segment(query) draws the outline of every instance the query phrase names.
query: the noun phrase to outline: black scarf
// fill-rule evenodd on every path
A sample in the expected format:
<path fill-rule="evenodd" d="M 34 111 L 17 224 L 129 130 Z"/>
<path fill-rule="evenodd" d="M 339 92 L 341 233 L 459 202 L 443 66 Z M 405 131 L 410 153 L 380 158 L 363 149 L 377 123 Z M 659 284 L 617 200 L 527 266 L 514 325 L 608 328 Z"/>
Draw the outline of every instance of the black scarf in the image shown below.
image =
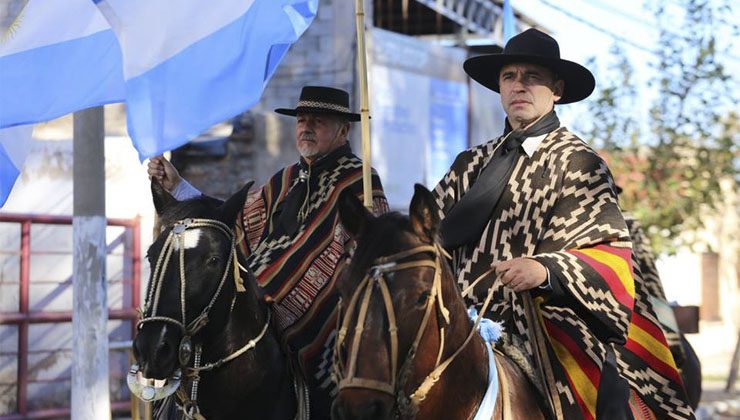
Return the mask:
<path fill-rule="evenodd" d="M 501 197 L 512 173 L 517 160 L 522 150 L 521 145 L 523 141 L 530 137 L 534 137 L 551 132 L 560 126 L 559 120 L 554 110 L 541 118 L 526 130 L 513 130 L 507 118 L 505 127 L 503 144 L 498 147 L 489 161 L 471 187 L 451 209 L 446 215 L 441 224 L 441 236 L 444 247 L 449 250 L 478 241 Z"/>
<path fill-rule="evenodd" d="M 297 232 L 306 219 L 309 205 L 310 191 L 316 191 L 321 173 L 335 167 L 342 156 L 352 156 L 352 152 L 348 142 L 311 164 L 309 164 L 302 156 L 298 164 L 299 170 L 298 182 L 293 186 L 282 201 L 278 203 L 272 215 L 272 231 L 265 230 L 265 235 L 269 234 L 276 238 L 285 235 L 293 237 Z"/>

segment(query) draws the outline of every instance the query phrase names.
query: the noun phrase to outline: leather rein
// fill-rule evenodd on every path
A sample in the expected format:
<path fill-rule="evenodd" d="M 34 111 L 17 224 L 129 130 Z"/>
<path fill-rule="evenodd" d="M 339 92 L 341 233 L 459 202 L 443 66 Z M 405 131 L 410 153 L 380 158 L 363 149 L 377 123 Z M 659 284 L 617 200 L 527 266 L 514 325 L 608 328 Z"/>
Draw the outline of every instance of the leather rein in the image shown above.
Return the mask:
<path fill-rule="evenodd" d="M 455 352 L 443 361 L 445 338 L 445 326 L 450 324 L 449 310 L 445 306 L 442 294 L 442 256 L 450 257 L 442 247 L 437 244 L 420 246 L 388 256 L 377 258 L 353 293 L 343 319 L 340 300 L 339 321 L 341 325 L 337 334 L 334 356 L 334 371 L 340 391 L 347 388 L 356 388 L 373 390 L 391 395 L 395 401 L 397 413 L 403 417 L 414 417 L 431 389 L 438 381 L 446 369 L 464 349 L 477 333 L 479 323 L 482 317 L 478 317 L 465 340 Z M 434 269 L 434 278 L 424 315 L 413 342 L 399 370 L 397 321 L 385 274 L 403 270 L 420 268 L 427 267 Z M 389 325 L 388 332 L 390 340 L 391 368 L 391 381 L 386 382 L 357 376 L 357 360 L 370 302 L 373 292 L 377 287 L 380 291 Z M 439 324 L 440 342 L 435 367 L 412 393 L 407 396 L 404 389 L 412 371 L 414 358 L 435 306 L 445 322 Z M 341 351 L 355 311 L 357 316 L 351 350 L 347 364 L 342 360 Z M 423 253 L 434 253 L 434 260 L 425 259 L 400 262 L 406 258 Z M 493 293 L 489 293 L 480 313 L 485 313 Z"/>

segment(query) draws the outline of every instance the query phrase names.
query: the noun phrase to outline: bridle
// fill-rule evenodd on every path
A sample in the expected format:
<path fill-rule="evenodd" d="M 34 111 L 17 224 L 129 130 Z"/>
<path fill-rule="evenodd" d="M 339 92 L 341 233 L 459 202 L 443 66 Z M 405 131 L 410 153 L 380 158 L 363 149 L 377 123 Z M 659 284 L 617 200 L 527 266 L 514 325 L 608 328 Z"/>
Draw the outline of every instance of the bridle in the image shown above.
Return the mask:
<path fill-rule="evenodd" d="M 160 321 L 177 326 L 183 334 L 178 351 L 178 359 L 181 368 L 185 368 L 187 377 L 193 379 L 189 398 L 182 387 L 172 386 L 156 389 L 152 385 L 141 386 L 136 377 L 140 368 L 135 364 L 130 368 L 128 382 L 132 392 L 145 401 L 151 401 L 164 398 L 177 391 L 177 395 L 183 407 L 183 411 L 188 418 L 200 418 L 199 410 L 196 404 L 200 372 L 215 369 L 254 348 L 265 335 L 270 323 L 271 313 L 268 309 L 266 321 L 259 334 L 233 353 L 214 362 L 200 366 L 200 358 L 203 347 L 199 344 L 195 346 L 195 358 L 193 367 L 189 367 L 193 354 L 192 338 L 207 325 L 212 308 L 220 296 L 230 271 L 232 269 L 237 292 L 246 292 L 241 275 L 241 270 L 246 271 L 239 263 L 236 244 L 238 238 L 229 226 L 219 220 L 196 218 L 188 218 L 174 223 L 159 254 L 152 277 L 153 283 L 149 290 L 142 313 L 142 317 L 136 326 L 140 330 L 145 323 Z M 185 253 L 185 231 L 197 228 L 212 228 L 225 235 L 230 242 L 230 254 L 215 293 L 200 314 L 191 321 L 187 322 L 188 311 L 186 302 Z M 181 320 L 158 314 L 161 294 L 166 271 L 175 249 L 179 249 L 180 309 Z M 178 383 L 181 375 L 178 368 L 173 377 Z M 236 293 L 229 308 L 232 312 L 236 299 Z"/>
<path fill-rule="evenodd" d="M 143 315 L 136 327 L 140 329 L 147 322 L 159 321 L 175 325 L 180 329 L 184 336 L 183 340 L 189 339 L 200 331 L 208 322 L 208 316 L 213 306 L 220 295 L 229 273 L 229 269 L 233 267 L 234 276 L 238 291 L 245 291 L 240 275 L 236 244 L 236 236 L 229 226 L 217 220 L 207 219 L 188 218 L 174 223 L 159 254 L 152 277 L 154 284 L 150 287 L 143 311 Z M 216 291 L 210 301 L 197 317 L 187 323 L 186 287 L 185 268 L 185 233 L 188 229 L 207 227 L 213 228 L 226 236 L 230 241 L 230 257 L 227 262 Z M 181 320 L 165 316 L 157 315 L 162 288 L 164 281 L 167 267 L 176 247 L 179 251 L 180 304 Z"/>
<path fill-rule="evenodd" d="M 339 321 L 342 325 L 338 330 L 334 355 L 334 374 L 340 391 L 347 388 L 369 389 L 391 395 L 394 399 L 396 412 L 401 417 L 414 417 L 431 389 L 438 381 L 445 370 L 465 348 L 477 331 L 481 317 L 477 318 L 471 330 L 462 344 L 453 354 L 443 361 L 445 338 L 445 325 L 450 325 L 449 310 L 445 307 L 442 294 L 442 256 L 450 257 L 443 248 L 436 244 L 420 246 L 388 256 L 377 258 L 353 293 L 342 321 L 341 300 Z M 399 369 L 397 325 L 395 313 L 385 275 L 387 273 L 429 266 L 435 270 L 432 286 L 421 323 L 404 361 Z M 356 375 L 358 354 L 369 306 L 370 300 L 376 287 L 380 289 L 389 325 L 391 376 L 390 383 L 367 378 L 361 378 Z M 445 322 L 439 324 L 440 344 L 434 368 L 408 397 L 405 392 L 405 386 L 412 371 L 414 358 L 435 306 Z M 353 315 L 358 311 L 351 351 L 347 365 L 342 359 L 341 352 Z M 434 253 L 434 261 L 425 259 L 400 262 L 406 258 L 422 253 Z M 484 313 L 491 299 L 492 293 L 489 294 L 480 313 Z"/>

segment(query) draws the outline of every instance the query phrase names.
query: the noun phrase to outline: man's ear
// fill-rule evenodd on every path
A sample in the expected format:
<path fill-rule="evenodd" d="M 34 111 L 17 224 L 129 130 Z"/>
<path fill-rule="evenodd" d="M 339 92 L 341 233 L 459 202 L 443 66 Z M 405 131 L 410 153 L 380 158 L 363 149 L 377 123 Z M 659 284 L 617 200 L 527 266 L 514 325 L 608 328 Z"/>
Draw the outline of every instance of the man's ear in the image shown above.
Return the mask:
<path fill-rule="evenodd" d="M 347 140 L 348 142 L 349 138 L 349 134 L 351 126 L 349 122 L 348 121 L 340 120 L 339 123 L 340 127 L 338 132 L 339 136 L 339 138 L 343 138 Z"/>
<path fill-rule="evenodd" d="M 415 184 L 415 192 L 410 205 L 409 214 L 413 230 L 424 242 L 433 243 L 439 228 L 440 220 L 433 194 L 421 184 Z"/>
<path fill-rule="evenodd" d="M 254 181 L 250 180 L 243 187 L 224 202 L 218 209 L 219 220 L 230 226 L 234 223 L 238 214 L 244 207 L 247 195 Z"/>
<path fill-rule="evenodd" d="M 565 88 L 563 79 L 559 79 L 554 82 L 553 88 L 554 102 L 556 103 L 563 97 Z"/>
<path fill-rule="evenodd" d="M 176 203 L 177 201 L 170 193 L 166 191 L 162 185 L 152 176 L 151 183 L 151 189 L 153 201 L 157 215 L 161 217 L 166 208 Z"/>
<path fill-rule="evenodd" d="M 373 216 L 363 205 L 357 198 L 351 190 L 344 190 L 339 197 L 338 206 L 338 210 L 340 221 L 352 238 L 355 239 L 365 231 Z"/>

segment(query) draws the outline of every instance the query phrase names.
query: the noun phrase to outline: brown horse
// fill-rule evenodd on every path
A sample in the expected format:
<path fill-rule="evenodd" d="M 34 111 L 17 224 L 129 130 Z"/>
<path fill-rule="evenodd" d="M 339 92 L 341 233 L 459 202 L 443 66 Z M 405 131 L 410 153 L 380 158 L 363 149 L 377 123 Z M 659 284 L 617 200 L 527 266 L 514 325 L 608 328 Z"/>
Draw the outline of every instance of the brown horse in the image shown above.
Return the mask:
<path fill-rule="evenodd" d="M 153 181 L 152 190 L 154 201 L 163 229 L 148 251 L 148 257 L 152 270 L 145 308 L 134 343 L 135 364 L 129 374 L 129 386 L 134 394 L 147 401 L 165 399 L 159 411 L 166 418 L 182 416 L 185 411 L 189 418 L 228 419 L 250 418 L 261 419 L 294 419 L 300 405 L 297 401 L 294 379 L 270 318 L 270 311 L 250 273 L 243 269 L 243 258 L 236 245 L 240 238 L 231 227 L 243 205 L 251 182 L 224 203 L 206 196 L 179 203 L 157 183 Z M 172 398 L 176 398 L 179 409 L 175 409 Z"/>
<path fill-rule="evenodd" d="M 435 240 L 440 225 L 432 195 L 427 189 L 417 184 L 408 217 L 395 213 L 374 217 L 353 196 L 341 197 L 339 210 L 342 223 L 358 245 L 352 261 L 338 287 L 342 299 L 340 321 L 335 352 L 335 375 L 340 386 L 332 408 L 332 418 L 337 420 L 406 418 L 435 419 L 467 419 L 475 416 L 489 382 L 489 350 L 468 315 L 463 299 L 441 249 Z M 501 418 L 504 412 L 511 418 L 534 419 L 544 418 L 536 397 L 537 392 L 521 371 L 509 360 L 497 353 L 496 362 L 500 386 L 493 418 Z"/>

